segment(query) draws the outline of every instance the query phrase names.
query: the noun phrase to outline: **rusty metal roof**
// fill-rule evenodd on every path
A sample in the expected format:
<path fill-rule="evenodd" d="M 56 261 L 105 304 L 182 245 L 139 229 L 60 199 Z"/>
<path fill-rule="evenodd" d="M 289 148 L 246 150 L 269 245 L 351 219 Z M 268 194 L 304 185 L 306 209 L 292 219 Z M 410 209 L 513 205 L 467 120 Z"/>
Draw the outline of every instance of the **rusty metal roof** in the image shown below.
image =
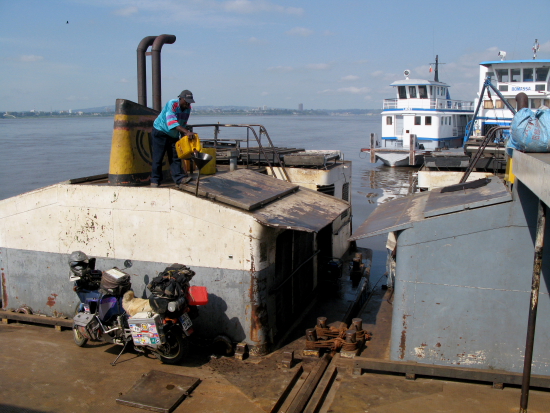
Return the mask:
<path fill-rule="evenodd" d="M 297 191 L 300 186 L 247 169 L 240 169 L 229 173 L 203 176 L 199 179 L 198 195 L 249 211 L 256 209 L 288 194 Z M 195 184 L 193 183 L 184 187 L 183 189 L 190 192 L 195 193 Z"/>
<path fill-rule="evenodd" d="M 351 207 L 348 203 L 335 197 L 304 188 L 300 188 L 299 190 L 291 195 L 281 199 L 253 212 L 254 218 L 259 222 L 268 226 L 284 228 L 310 232 L 317 232 L 337 219 L 344 212 Z"/>
<path fill-rule="evenodd" d="M 415 223 L 431 217 L 487 206 L 512 200 L 511 194 L 500 179 L 492 176 L 485 185 L 473 188 L 453 186 L 455 190 L 448 190 L 452 187 L 441 188 L 396 199 L 379 205 L 369 217 L 348 240 L 351 241 L 412 227 Z"/>

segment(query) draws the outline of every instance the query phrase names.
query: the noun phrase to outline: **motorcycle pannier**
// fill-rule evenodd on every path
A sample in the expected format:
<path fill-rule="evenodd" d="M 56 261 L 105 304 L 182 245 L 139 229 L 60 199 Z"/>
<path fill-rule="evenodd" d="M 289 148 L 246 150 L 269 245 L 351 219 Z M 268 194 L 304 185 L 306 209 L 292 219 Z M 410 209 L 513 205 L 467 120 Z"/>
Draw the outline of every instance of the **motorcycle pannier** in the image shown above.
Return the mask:
<path fill-rule="evenodd" d="M 165 342 L 162 323 L 160 315 L 147 312 L 140 312 L 129 318 L 128 322 L 134 343 L 134 345 L 141 346 L 147 346 L 156 347 Z"/>
<path fill-rule="evenodd" d="M 131 288 L 130 275 L 116 268 L 114 268 L 103 272 L 100 285 L 100 290 L 105 294 L 109 294 L 115 296 L 121 296 L 127 291 Z"/>

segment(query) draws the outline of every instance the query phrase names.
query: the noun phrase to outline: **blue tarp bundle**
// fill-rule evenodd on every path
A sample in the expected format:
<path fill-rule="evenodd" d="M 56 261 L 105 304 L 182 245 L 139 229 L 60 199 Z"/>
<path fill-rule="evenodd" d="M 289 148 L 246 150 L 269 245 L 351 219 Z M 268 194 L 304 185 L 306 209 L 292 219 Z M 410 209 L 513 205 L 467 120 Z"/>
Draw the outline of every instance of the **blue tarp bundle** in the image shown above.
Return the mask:
<path fill-rule="evenodd" d="M 543 107 L 534 112 L 530 109 L 526 108 L 519 110 L 514 117 L 511 126 L 511 135 L 506 146 L 525 152 L 550 152 L 550 109 Z"/>

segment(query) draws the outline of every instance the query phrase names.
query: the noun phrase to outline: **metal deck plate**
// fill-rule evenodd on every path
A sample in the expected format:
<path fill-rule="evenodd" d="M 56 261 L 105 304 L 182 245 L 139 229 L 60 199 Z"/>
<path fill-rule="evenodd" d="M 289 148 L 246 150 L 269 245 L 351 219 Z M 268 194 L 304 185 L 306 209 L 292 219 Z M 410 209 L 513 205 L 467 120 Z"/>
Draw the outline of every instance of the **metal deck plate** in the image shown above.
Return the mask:
<path fill-rule="evenodd" d="M 217 201 L 249 211 L 259 208 L 278 198 L 281 198 L 290 193 L 298 190 L 299 186 L 294 184 L 271 177 L 260 173 L 245 169 L 242 169 L 231 172 L 212 176 L 200 177 L 198 194 Z M 184 191 L 195 192 L 195 181 L 184 187 Z"/>
<path fill-rule="evenodd" d="M 192 377 L 163 372 L 155 370 L 151 371 L 143 375 L 125 395 L 122 395 L 115 400 L 119 404 L 140 408 L 155 412 L 170 413 L 182 402 L 184 398 L 198 386 L 200 379 Z"/>
<path fill-rule="evenodd" d="M 424 218 L 470 209 L 511 201 L 512 199 L 511 194 L 499 178 L 490 178 L 490 182 L 486 185 L 478 188 L 465 189 L 454 192 L 441 192 L 446 188 L 438 188 L 431 191 L 424 210 Z"/>
<path fill-rule="evenodd" d="M 469 189 L 464 189 L 454 192 L 442 192 L 443 188 L 438 188 L 433 190 L 396 199 L 380 205 L 374 211 L 349 239 L 351 241 L 412 227 L 414 222 L 418 222 L 430 217 L 511 201 L 513 197 L 498 177 L 492 177 L 490 182 L 486 186 Z"/>
<path fill-rule="evenodd" d="M 399 198 L 393 200 L 379 205 L 366 221 L 363 222 L 354 234 L 348 241 L 356 240 L 393 231 L 401 230 L 412 227 L 413 222 L 423 220 L 423 210 L 429 194 L 428 191 L 410 196 Z"/>

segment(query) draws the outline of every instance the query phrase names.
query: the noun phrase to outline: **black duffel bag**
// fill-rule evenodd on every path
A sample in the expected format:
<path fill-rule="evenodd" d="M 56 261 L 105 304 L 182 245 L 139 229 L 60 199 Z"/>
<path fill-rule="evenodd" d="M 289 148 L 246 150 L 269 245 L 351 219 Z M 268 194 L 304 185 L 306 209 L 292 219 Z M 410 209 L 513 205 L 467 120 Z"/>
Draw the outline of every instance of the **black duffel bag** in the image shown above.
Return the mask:
<path fill-rule="evenodd" d="M 119 297 L 121 296 L 131 288 L 131 284 L 130 275 L 122 271 L 115 267 L 111 270 L 105 271 L 102 274 L 100 285 L 100 290 L 103 294 L 107 294 Z"/>
<path fill-rule="evenodd" d="M 147 286 L 148 288 L 154 296 L 163 297 L 173 300 L 184 296 L 189 286 L 189 282 L 196 273 L 183 264 L 172 264 L 172 266 L 166 268 L 163 272 L 159 273 L 157 277 L 153 278 Z"/>

